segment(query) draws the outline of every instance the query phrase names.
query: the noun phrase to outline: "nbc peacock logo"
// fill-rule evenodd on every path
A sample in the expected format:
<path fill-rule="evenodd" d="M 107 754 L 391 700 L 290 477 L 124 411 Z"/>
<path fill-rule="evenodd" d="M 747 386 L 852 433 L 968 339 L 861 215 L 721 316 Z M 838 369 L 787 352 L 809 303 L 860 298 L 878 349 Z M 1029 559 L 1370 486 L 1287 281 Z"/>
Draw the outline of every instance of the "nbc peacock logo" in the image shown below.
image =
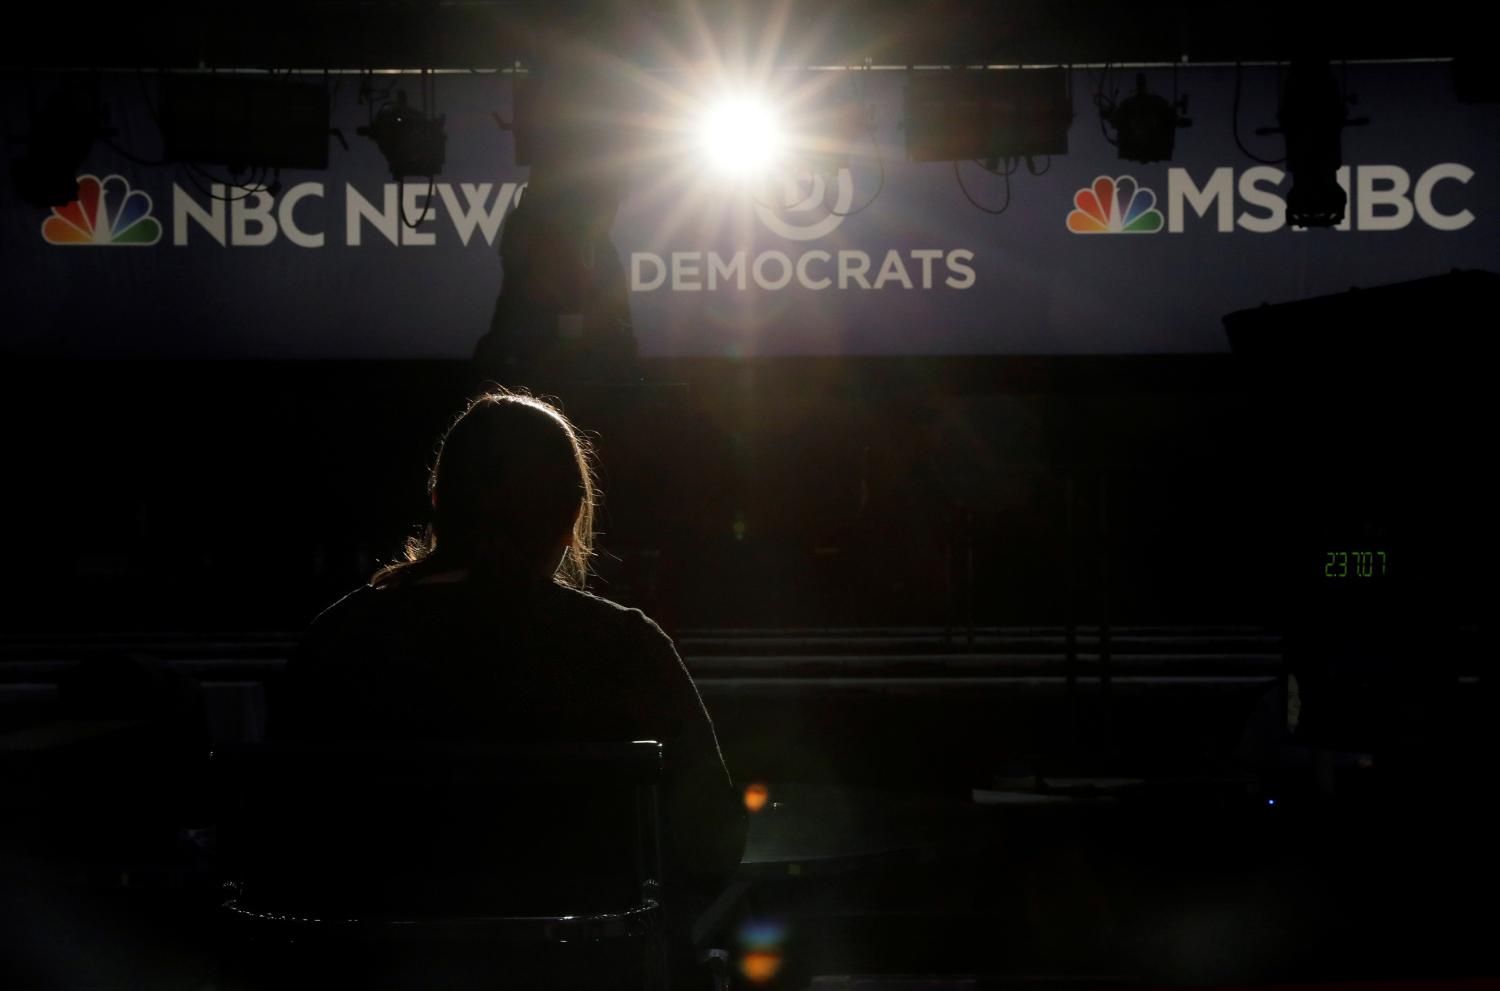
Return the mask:
<path fill-rule="evenodd" d="M 1140 186 L 1132 176 L 1109 177 L 1100 175 L 1089 187 L 1078 190 L 1074 196 L 1074 208 L 1067 217 L 1067 229 L 1076 234 L 1146 234 L 1160 231 L 1164 224 L 1163 214 L 1155 207 L 1156 197 L 1152 190 Z"/>
<path fill-rule="evenodd" d="M 77 177 L 77 198 L 65 206 L 52 208 L 52 214 L 42 224 L 42 235 L 49 244 L 64 246 L 149 246 L 158 243 L 162 234 L 161 223 L 151 215 L 153 203 L 149 194 L 131 188 L 127 180 L 119 175 L 110 175 L 101 180 L 91 174 Z"/>

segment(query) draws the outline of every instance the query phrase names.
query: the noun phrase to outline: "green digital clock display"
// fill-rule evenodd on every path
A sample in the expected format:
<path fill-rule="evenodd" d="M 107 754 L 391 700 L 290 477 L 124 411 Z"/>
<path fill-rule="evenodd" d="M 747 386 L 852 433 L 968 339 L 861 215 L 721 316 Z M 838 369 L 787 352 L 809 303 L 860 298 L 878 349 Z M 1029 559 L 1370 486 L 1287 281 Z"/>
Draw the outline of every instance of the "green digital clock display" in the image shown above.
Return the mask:
<path fill-rule="evenodd" d="M 1388 576 L 1388 553 L 1384 550 L 1340 550 L 1326 552 L 1323 574 L 1325 578 L 1335 579 L 1358 578 L 1382 578 Z"/>

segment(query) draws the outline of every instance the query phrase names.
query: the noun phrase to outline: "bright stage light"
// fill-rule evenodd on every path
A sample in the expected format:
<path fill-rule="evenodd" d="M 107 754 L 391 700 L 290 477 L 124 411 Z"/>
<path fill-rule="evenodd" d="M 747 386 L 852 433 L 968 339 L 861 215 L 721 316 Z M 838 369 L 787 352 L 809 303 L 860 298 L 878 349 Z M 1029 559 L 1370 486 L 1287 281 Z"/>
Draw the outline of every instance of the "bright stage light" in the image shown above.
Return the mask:
<path fill-rule="evenodd" d="M 699 136 L 703 153 L 716 170 L 733 178 L 746 179 L 758 176 L 778 160 L 783 150 L 784 138 L 776 113 L 764 100 L 748 96 L 738 96 L 721 100 L 709 108 L 703 116 Z"/>

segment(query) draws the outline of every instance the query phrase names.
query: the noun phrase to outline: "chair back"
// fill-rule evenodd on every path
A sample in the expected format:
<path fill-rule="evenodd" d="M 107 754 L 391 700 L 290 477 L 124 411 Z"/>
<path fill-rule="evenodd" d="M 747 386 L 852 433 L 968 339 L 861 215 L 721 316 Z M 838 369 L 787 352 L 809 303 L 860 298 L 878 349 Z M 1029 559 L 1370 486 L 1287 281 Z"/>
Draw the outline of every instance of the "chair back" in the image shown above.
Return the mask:
<path fill-rule="evenodd" d="M 355 920 L 573 916 L 634 911 L 654 902 L 660 878 L 656 794 L 662 766 L 661 745 L 652 740 L 613 744 L 583 743 L 520 745 L 457 744 L 267 745 L 214 752 L 221 805 L 220 846 L 225 876 L 240 883 L 242 905 L 286 916 Z"/>

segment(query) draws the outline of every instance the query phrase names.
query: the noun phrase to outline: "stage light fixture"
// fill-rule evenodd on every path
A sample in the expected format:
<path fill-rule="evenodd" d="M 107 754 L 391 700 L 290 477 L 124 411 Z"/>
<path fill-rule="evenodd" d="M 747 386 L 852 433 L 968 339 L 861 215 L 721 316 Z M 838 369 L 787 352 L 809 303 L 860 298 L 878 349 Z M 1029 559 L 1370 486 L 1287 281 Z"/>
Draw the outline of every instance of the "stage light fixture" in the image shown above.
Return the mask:
<path fill-rule="evenodd" d="M 444 116 L 427 114 L 409 105 L 404 91 L 397 91 L 394 100 L 383 105 L 374 114 L 368 125 L 357 128 L 357 133 L 372 139 L 383 154 L 394 179 L 399 182 L 408 177 L 431 178 L 441 173 L 445 161 L 446 139 Z"/>
<path fill-rule="evenodd" d="M 39 208 L 61 206 L 75 199 L 78 193 L 77 180 L 83 161 L 103 128 L 103 110 L 92 82 L 75 83 L 65 80 L 31 116 L 28 133 L 22 139 L 26 146 L 25 154 L 11 163 L 11 172 L 17 193 L 24 201 Z"/>
<path fill-rule="evenodd" d="M 1454 58 L 1451 66 L 1456 96 L 1460 103 L 1487 103 L 1500 102 L 1500 81 L 1492 69 L 1490 60 L 1478 51 L 1462 52 Z"/>
<path fill-rule="evenodd" d="M 1011 69 L 1003 70 L 914 71 L 908 77 L 905 98 L 905 126 L 908 156 L 913 162 L 978 160 L 994 171 L 1006 160 L 1066 154 L 1073 110 L 1067 70 L 1060 69 Z"/>
<path fill-rule="evenodd" d="M 1287 169 L 1293 182 L 1287 198 L 1287 220 L 1291 225 L 1303 227 L 1333 227 L 1344 221 L 1347 205 L 1347 195 L 1336 179 L 1342 164 L 1341 134 L 1344 127 L 1368 124 L 1368 118 L 1349 119 L 1345 108 L 1354 100 L 1344 96 L 1325 59 L 1306 59 L 1294 62 L 1288 75 L 1278 113 L 1279 127 L 1257 133 L 1281 133 L 1285 140 Z"/>
<path fill-rule="evenodd" d="M 835 176 L 843 169 L 850 167 L 858 150 L 878 149 L 875 144 L 875 127 L 873 106 L 857 96 L 829 101 L 824 108 L 814 112 L 804 128 L 798 130 L 807 132 L 798 143 L 797 157 L 813 172 L 827 176 Z"/>
<path fill-rule="evenodd" d="M 1140 163 L 1149 163 L 1171 160 L 1175 145 L 1175 133 L 1178 128 L 1191 126 L 1192 121 L 1186 117 L 1187 99 L 1184 95 L 1173 103 L 1159 95 L 1149 92 L 1144 74 L 1137 74 L 1136 92 L 1117 104 L 1101 95 L 1097 97 L 1101 117 L 1116 130 L 1115 142 L 1120 159 Z"/>
<path fill-rule="evenodd" d="M 703 155 L 716 172 L 733 179 L 742 181 L 759 177 L 783 156 L 786 141 L 779 116 L 767 100 L 751 94 L 738 94 L 721 98 L 706 108 L 699 121 L 698 140 Z"/>
<path fill-rule="evenodd" d="M 516 75 L 512 82 L 511 120 L 505 121 L 496 116 L 502 129 L 512 133 L 515 145 L 515 164 L 571 173 L 581 168 L 593 172 L 630 158 L 630 142 L 640 136 L 626 122 L 642 116 L 639 107 L 626 95 L 589 76 L 575 77 L 554 73 L 550 75 Z"/>
<path fill-rule="evenodd" d="M 284 76 L 210 75 L 195 73 L 164 73 L 160 78 L 160 115 L 164 156 L 168 161 L 201 165 L 223 165 L 235 176 L 252 169 L 324 169 L 328 167 L 330 127 L 329 95 L 322 81 L 295 81 Z"/>

